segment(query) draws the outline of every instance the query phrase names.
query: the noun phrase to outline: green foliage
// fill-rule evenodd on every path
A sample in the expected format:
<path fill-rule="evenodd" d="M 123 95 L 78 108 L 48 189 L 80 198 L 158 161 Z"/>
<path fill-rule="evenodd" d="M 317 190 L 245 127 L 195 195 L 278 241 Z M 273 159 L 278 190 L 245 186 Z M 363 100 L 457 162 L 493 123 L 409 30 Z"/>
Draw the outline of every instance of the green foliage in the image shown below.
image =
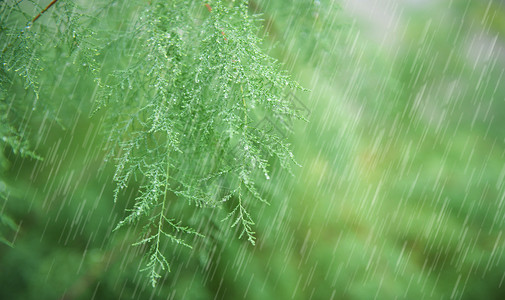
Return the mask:
<path fill-rule="evenodd" d="M 6 105 L 16 107 L 17 117 L 9 111 L 7 122 L 43 160 L 35 160 L 6 146 L 0 189 L 7 198 L 0 200 L 0 211 L 13 221 L 0 222 L 0 233 L 13 248 L 0 242 L 1 299 L 383 299 L 406 298 L 503 299 L 504 248 L 504 121 L 503 50 L 503 13 L 498 2 L 482 3 L 463 1 L 409 1 L 366 11 L 365 23 L 354 18 L 366 10 L 347 0 L 352 9 L 347 14 L 354 29 L 334 25 L 345 22 L 333 1 L 250 1 L 252 28 L 263 22 L 268 38 L 262 48 L 279 58 L 303 86 L 310 86 L 311 123 L 296 122 L 289 142 L 303 168 L 294 168 L 295 176 L 289 176 L 278 159 L 259 147 L 255 153 L 266 161 L 269 181 L 259 167 L 248 173 L 260 198 L 269 200 L 269 206 L 258 200 L 240 181 L 240 167 L 247 157 L 243 143 L 258 129 L 272 133 L 284 124 L 262 104 L 246 108 L 253 100 L 241 97 L 247 87 L 222 79 L 234 71 L 213 64 L 230 64 L 225 55 L 235 55 L 233 29 L 241 23 L 230 1 L 217 4 L 196 3 L 178 14 L 183 2 L 83 1 L 59 1 L 26 30 L 27 23 L 51 1 L 21 1 L 10 17 L 1 19 L 15 38 L 24 30 L 35 41 L 31 54 L 37 57 L 37 104 L 33 110 L 35 92 L 13 68 L 7 72 Z M 205 109 L 229 108 L 217 118 Z M 162 23 L 185 25 L 173 33 Z M 269 143 L 260 133 L 258 144 Z M 196 55 L 207 48 L 209 57 Z M 12 5 L 19 1 L 3 1 L 1 5 Z M 255 248 L 246 240 L 254 236 Z M 230 138 L 225 128 L 234 129 Z M 255 80 L 250 72 L 244 79 Z"/>
<path fill-rule="evenodd" d="M 255 34 L 258 29 L 255 19 L 247 12 L 247 2 L 231 3 L 216 1 L 206 6 L 196 1 L 153 1 L 140 14 L 139 21 L 102 50 L 123 53 L 116 61 L 110 75 L 100 81 L 98 108 L 106 107 L 110 134 L 108 142 L 117 164 L 114 179 L 118 184 L 114 195 L 116 201 L 121 190 L 127 187 L 132 176 L 143 182 L 133 208 L 118 227 L 143 221 L 146 236 L 134 245 L 150 244 L 148 268 L 153 285 L 159 277 L 157 268 L 168 269 L 168 263 L 160 249 L 160 237 L 165 237 L 172 241 L 190 247 L 175 233 L 198 234 L 195 230 L 179 226 L 166 211 L 172 201 L 181 201 L 201 207 L 222 207 L 227 202 L 231 202 L 228 218 L 233 219 L 232 227 L 241 226 L 240 237 L 244 235 L 254 245 L 253 221 L 247 209 L 253 200 L 266 202 L 255 187 L 255 179 L 260 173 L 268 179 L 268 158 L 275 157 L 287 168 L 293 158 L 288 146 L 274 130 L 257 127 L 259 118 L 268 116 L 281 126 L 297 115 L 282 92 L 297 87 L 259 47 L 260 40 Z"/>
<path fill-rule="evenodd" d="M 0 6 L 0 133 L 1 137 L 0 146 L 4 150 L 7 146 L 15 155 L 19 153 L 23 157 L 27 156 L 37 159 L 41 159 L 30 146 L 30 137 L 33 133 L 29 125 L 34 119 L 48 118 L 53 121 L 60 122 L 54 111 L 58 104 L 47 96 L 40 103 L 42 86 L 39 78 L 43 73 L 46 79 L 52 76 L 60 83 L 63 78 L 57 74 L 68 67 L 71 63 L 81 65 L 90 65 L 94 64 L 95 49 L 89 43 L 91 37 L 90 26 L 93 19 L 79 12 L 78 7 L 71 1 L 61 0 L 52 8 L 53 14 L 45 14 L 45 19 L 40 19 L 36 23 L 32 21 L 35 14 L 43 9 L 36 1 L 5 1 Z M 25 94 L 20 100 L 15 97 L 19 94 Z M 1 161 L 4 166 L 7 160 L 3 158 Z M 54 74 L 48 74 L 47 70 L 51 70 Z"/>
<path fill-rule="evenodd" d="M 30 107 L 34 108 L 39 97 L 38 92 L 38 74 L 41 69 L 38 53 L 34 51 L 37 47 L 39 40 L 33 32 L 25 29 L 19 30 L 8 21 L 12 14 L 19 14 L 21 11 L 14 6 L 3 4 L 0 8 L 0 126 L 0 133 L 1 137 L 0 144 L 0 148 L 10 147 L 15 154 L 19 153 L 23 156 L 28 155 L 35 156 L 33 152 L 29 150 L 28 142 L 25 136 L 23 129 L 18 125 L 23 123 L 24 112 Z M 9 97 L 9 90 L 15 80 L 21 80 L 25 89 L 29 89 L 33 96 L 33 102 L 25 101 L 21 103 L 13 102 L 14 97 Z M 2 152 L 1 164 L 5 167 L 6 161 Z"/>
<path fill-rule="evenodd" d="M 3 1 L 0 5 L 0 147 L 0 182 L 2 186 L 2 199 L 7 202 L 8 196 L 13 189 L 13 180 L 5 175 L 10 166 L 9 156 L 39 160 L 44 160 L 37 152 L 33 144 L 41 142 L 35 137 L 41 130 L 33 125 L 48 122 L 53 122 L 63 125 L 56 114 L 59 105 L 47 91 L 55 82 L 60 82 L 63 78 L 59 75 L 71 64 L 87 64 L 93 57 L 94 48 L 87 43 L 91 35 L 88 27 L 93 19 L 80 13 L 73 1 L 60 0 L 57 6 L 52 8 L 52 14 L 45 14 L 44 18 L 35 23 L 34 16 L 45 8 L 34 1 Z M 54 82 L 43 87 L 41 77 Z M 4 221 L 10 219 L 0 212 L 0 216 Z M 44 96 L 40 96 L 42 92 L 46 92 Z"/>
<path fill-rule="evenodd" d="M 266 202 L 258 189 L 257 178 L 269 178 L 269 159 L 277 159 L 285 169 L 295 160 L 282 135 L 290 130 L 289 124 L 293 118 L 300 118 L 284 92 L 299 88 L 260 47 L 261 40 L 255 34 L 259 30 L 257 18 L 249 14 L 247 1 L 228 2 L 216 1 L 207 4 L 197 1 L 154 1 L 140 5 L 132 4 L 121 6 L 132 13 L 138 20 L 116 30 L 93 32 L 94 24 L 103 25 L 97 17 L 104 10 L 96 9 L 88 17 L 70 1 L 57 1 L 49 20 L 36 19 L 27 10 L 40 11 L 45 9 L 34 2 L 7 4 L 2 7 L 2 33 L 7 37 L 2 40 L 2 88 L 15 77 L 24 79 L 24 88 L 33 91 L 35 101 L 20 103 L 20 113 L 11 112 L 6 89 L 2 94 L 3 124 L 3 139 L 15 152 L 20 151 L 36 157 L 29 149 L 25 132 L 10 125 L 23 123 L 27 120 L 8 120 L 35 108 L 40 96 L 39 75 L 52 58 L 77 69 L 82 68 L 94 77 L 97 87 L 95 112 L 106 115 L 105 132 L 107 136 L 108 159 L 115 161 L 116 169 L 113 179 L 117 184 L 113 201 L 121 200 L 122 191 L 134 182 L 141 184 L 134 205 L 116 228 L 139 223 L 143 227 L 142 236 L 132 245 L 146 247 L 147 271 L 154 287 L 161 275 L 159 270 L 169 270 L 169 263 L 162 250 L 164 240 L 192 248 L 185 240 L 189 235 L 204 237 L 196 229 L 181 225 L 185 221 L 171 215 L 174 202 L 226 210 L 231 227 L 239 227 L 239 237 L 245 236 L 254 246 L 253 218 L 248 211 L 255 201 Z M 22 15 L 27 27 L 6 24 L 14 19 L 13 14 Z M 44 104 L 43 109 L 51 114 L 51 108 Z M 267 119 L 271 122 L 266 127 L 261 121 Z M 272 129 L 275 125 L 281 132 Z"/>

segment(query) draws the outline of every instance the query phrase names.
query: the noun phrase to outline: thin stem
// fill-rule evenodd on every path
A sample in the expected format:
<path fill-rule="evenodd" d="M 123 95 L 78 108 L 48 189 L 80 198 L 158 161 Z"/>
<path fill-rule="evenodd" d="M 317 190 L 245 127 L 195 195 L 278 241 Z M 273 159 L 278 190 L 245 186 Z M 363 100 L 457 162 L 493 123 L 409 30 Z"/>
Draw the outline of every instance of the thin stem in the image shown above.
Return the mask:
<path fill-rule="evenodd" d="M 162 230 L 163 222 L 163 218 L 165 209 L 165 205 L 167 200 L 168 189 L 169 183 L 169 169 L 170 171 L 169 153 L 167 156 L 167 162 L 166 179 L 165 188 L 161 210 L 158 223 L 158 229 L 156 241 L 156 250 L 155 250 L 158 255 L 159 252 L 160 238 Z M 168 269 L 170 269 L 168 265 Z"/>
<path fill-rule="evenodd" d="M 245 125 L 245 130 L 247 130 L 247 108 L 244 96 L 243 88 L 242 85 L 240 86 L 242 97 L 244 109 Z"/>
<path fill-rule="evenodd" d="M 44 13 L 59 0 L 54 0 L 44 9 L 36 16 L 34 18 L 31 22 L 32 24 Z"/>

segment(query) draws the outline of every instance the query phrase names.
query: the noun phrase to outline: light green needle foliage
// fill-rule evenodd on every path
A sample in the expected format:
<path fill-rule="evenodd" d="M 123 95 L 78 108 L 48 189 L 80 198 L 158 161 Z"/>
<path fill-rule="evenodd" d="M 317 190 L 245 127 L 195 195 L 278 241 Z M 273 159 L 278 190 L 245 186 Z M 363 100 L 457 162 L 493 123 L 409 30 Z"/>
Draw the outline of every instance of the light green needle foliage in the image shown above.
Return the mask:
<path fill-rule="evenodd" d="M 34 109 L 38 98 L 38 74 L 41 69 L 40 62 L 38 54 L 35 50 L 39 41 L 36 37 L 33 32 L 26 28 L 22 30 L 13 29 L 14 25 L 7 22 L 11 14 L 20 14 L 20 10 L 5 4 L 0 6 L 0 125 L 0 133 L 1 137 L 0 144 L 1 150 L 7 146 L 12 148 L 13 152 L 17 154 L 35 156 L 33 152 L 29 150 L 28 142 L 25 137 L 22 126 L 17 125 L 23 122 L 22 118 L 27 107 L 32 106 Z M 9 97 L 9 88 L 15 80 L 22 80 L 25 89 L 29 89 L 33 94 L 29 102 L 19 103 L 13 101 L 15 97 Z M 7 162 L 3 155 L 3 150 L 1 162 L 4 168 Z"/>
<path fill-rule="evenodd" d="M 34 147 L 36 127 L 32 125 L 48 120 L 60 123 L 53 107 L 59 105 L 50 98 L 41 95 L 42 86 L 40 77 L 49 78 L 64 73 L 60 70 L 78 62 L 80 64 L 96 65 L 96 63 L 86 63 L 96 56 L 94 48 L 87 44 L 91 35 L 89 31 L 89 24 L 92 19 L 80 13 L 73 1 L 60 0 L 51 10 L 52 13 L 45 14 L 43 19 L 33 22 L 34 16 L 45 8 L 35 1 L 0 1 L 0 191 L 0 242 L 12 247 L 12 237 L 18 230 L 16 223 L 8 216 L 9 212 L 5 210 L 5 203 L 12 197 L 14 179 L 4 175 L 10 167 L 10 156 L 43 160 Z"/>
<path fill-rule="evenodd" d="M 213 215 L 236 230 L 239 238 L 243 237 L 255 245 L 254 221 L 249 209 L 256 203 L 267 203 L 261 192 L 261 183 L 269 179 L 269 162 L 274 160 L 287 170 L 294 161 L 284 136 L 291 131 L 291 120 L 301 118 L 289 95 L 300 87 L 281 70 L 277 62 L 262 51 L 258 36 L 260 19 L 250 15 L 247 1 L 153 1 L 138 3 L 125 3 L 114 1 L 82 8 L 72 1 L 59 0 L 49 7 L 36 1 L 3 1 L 0 7 L 0 103 L 2 148 L 9 147 L 14 153 L 39 158 L 28 142 L 35 133 L 28 131 L 37 116 L 57 121 L 52 106 L 69 110 L 69 103 L 57 103 L 49 96 L 60 83 L 66 84 L 64 75 L 69 69 L 78 74 L 87 74 L 80 81 L 95 78 L 95 111 L 105 116 L 108 158 L 114 161 L 116 169 L 112 179 L 117 183 L 113 201 L 123 201 L 124 190 L 129 187 L 139 190 L 133 205 L 116 228 L 139 225 L 143 230 L 134 245 L 146 250 L 147 263 L 145 269 L 154 287 L 164 271 L 170 270 L 165 251 L 168 242 L 191 248 L 190 238 L 202 237 L 203 228 L 197 228 L 173 208 L 183 206 L 215 208 L 226 212 Z M 104 12 L 113 17 L 100 19 Z M 19 102 L 19 93 L 27 94 Z M 42 85 L 38 77 L 43 77 L 46 83 Z M 7 165 L 7 158 L 2 158 L 2 164 Z M 33 18 L 44 10 L 42 17 Z"/>
<path fill-rule="evenodd" d="M 240 237 L 245 236 L 250 243 L 255 244 L 252 218 L 248 210 L 254 201 L 266 202 L 255 183 L 260 175 L 269 180 L 269 158 L 277 158 L 283 167 L 288 167 L 294 159 L 281 133 L 289 131 L 289 120 L 299 117 L 285 93 L 299 87 L 279 69 L 275 61 L 263 53 L 259 46 L 257 20 L 248 14 L 247 1 L 214 1 L 209 3 L 187 1 L 151 1 L 139 15 L 138 22 L 119 35 L 100 51 L 105 53 L 109 50 L 122 53 L 114 62 L 110 73 L 99 80 L 99 92 L 98 109 L 106 110 L 109 120 L 109 145 L 116 164 L 114 179 L 117 183 L 115 194 L 116 201 L 133 178 L 142 184 L 134 205 L 125 219 L 117 227 L 142 222 L 145 236 L 134 245 L 149 246 L 147 269 L 154 286 L 160 276 L 160 271 L 170 268 L 162 249 L 163 238 L 191 248 L 184 238 L 190 235 L 200 235 L 193 229 L 182 226 L 178 216 L 170 216 L 170 206 L 176 201 L 199 207 L 212 207 L 228 209 L 232 227 L 237 227 Z"/>
<path fill-rule="evenodd" d="M 58 105 L 48 97 L 41 99 L 40 92 L 42 88 L 39 78 L 41 74 L 46 77 L 59 77 L 58 82 L 63 81 L 60 75 L 66 67 L 77 64 L 89 68 L 98 65 L 95 59 L 97 53 L 94 45 L 90 44 L 92 34 L 90 26 L 94 19 L 80 12 L 78 8 L 73 1 L 61 0 L 51 8 L 51 13 L 44 14 L 44 18 L 34 22 L 34 16 L 45 8 L 35 1 L 7 1 L 0 3 L 0 144 L 0 148 L 10 147 L 13 153 L 42 160 L 29 145 L 29 140 L 32 133 L 29 126 L 32 119 L 42 116 L 59 122 L 55 116 L 52 106 Z M 8 161 L 2 157 L 1 161 L 4 166 Z M 18 86 L 22 86 L 25 90 L 20 90 Z M 25 94 L 24 98 L 18 95 Z"/>
<path fill-rule="evenodd" d="M 8 178 L 4 178 L 4 173 L 9 167 L 9 161 L 5 154 L 10 153 L 23 157 L 42 160 L 33 147 L 32 137 L 34 128 L 30 126 L 35 120 L 48 119 L 58 122 L 51 108 L 54 104 L 40 96 L 41 86 L 39 78 L 45 69 L 51 69 L 53 74 L 57 75 L 62 65 L 54 62 L 64 61 L 68 65 L 72 61 L 85 61 L 85 54 L 89 54 L 89 44 L 79 48 L 77 41 L 79 36 L 89 35 L 86 31 L 88 27 L 81 26 L 84 15 L 77 13 L 76 6 L 70 1 L 60 0 L 58 6 L 52 9 L 57 13 L 46 17 L 43 21 L 33 22 L 34 12 L 44 9 L 36 1 L 0 1 L 0 155 L 0 199 L 5 202 L 10 191 Z M 15 228 L 14 224 L 0 209 L 0 220 L 6 230 Z M 0 231 L 0 240 L 6 242 L 4 235 Z"/>

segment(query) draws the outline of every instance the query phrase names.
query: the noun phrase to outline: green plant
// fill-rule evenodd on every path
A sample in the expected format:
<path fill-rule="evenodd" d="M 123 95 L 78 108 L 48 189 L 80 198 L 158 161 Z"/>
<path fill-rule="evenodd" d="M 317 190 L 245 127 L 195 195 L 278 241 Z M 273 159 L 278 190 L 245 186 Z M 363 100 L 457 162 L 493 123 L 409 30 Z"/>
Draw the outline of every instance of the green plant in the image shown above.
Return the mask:
<path fill-rule="evenodd" d="M 147 268 L 153 287 L 161 275 L 159 270 L 169 270 L 169 263 L 163 252 L 164 239 L 190 248 L 189 235 L 203 237 L 197 228 L 184 225 L 187 221 L 174 214 L 172 207 L 181 202 L 183 206 L 210 207 L 227 211 L 224 221 L 238 230 L 239 238 L 243 236 L 254 246 L 254 221 L 248 209 L 257 201 L 267 203 L 258 187 L 269 178 L 269 160 L 274 159 L 287 169 L 294 160 L 282 133 L 290 130 L 289 122 L 293 118 L 301 118 L 284 92 L 299 88 L 260 47 L 261 40 L 256 36 L 258 17 L 249 15 L 247 1 L 213 1 L 208 3 L 190 0 L 172 1 L 152 1 L 145 3 L 125 3 L 118 12 L 121 22 L 109 24 L 89 16 L 98 16 L 104 9 L 93 7 L 85 15 L 71 1 L 52 1 L 49 6 L 41 6 L 35 2 L 29 2 L 39 14 L 35 17 L 17 3 L 2 5 L 2 32 L 10 38 L 2 40 L 2 83 L 14 75 L 25 80 L 24 87 L 31 89 L 36 99 L 44 103 L 46 111 L 51 112 L 49 99 L 44 99 L 37 76 L 44 66 L 57 73 L 59 68 L 51 65 L 51 58 L 58 57 L 59 65 L 65 61 L 69 67 L 85 71 L 94 78 L 97 88 L 94 112 L 105 116 L 108 158 L 115 161 L 116 169 L 113 179 L 117 184 L 113 201 L 121 201 L 122 191 L 136 182 L 140 185 L 134 205 L 116 228 L 140 223 L 144 232 L 134 245 L 146 247 Z M 20 137 L 9 144 L 16 152 L 18 148 L 33 155 L 29 147 L 15 148 L 17 144 L 23 145 L 28 132 L 13 130 L 11 135 Z M 12 14 L 22 15 L 28 26 L 6 26 L 12 20 Z M 21 128 L 22 119 L 7 121 L 1 127 L 15 126 Z M 45 42 L 55 33 L 62 37 L 49 45 Z M 25 100 L 23 110 L 36 105 Z M 109 10 L 117 9 L 114 2 L 106 4 Z M 8 107 L 6 90 L 1 104 Z M 52 21 L 42 21 L 43 11 Z M 96 28 L 111 28 L 104 31 Z"/>

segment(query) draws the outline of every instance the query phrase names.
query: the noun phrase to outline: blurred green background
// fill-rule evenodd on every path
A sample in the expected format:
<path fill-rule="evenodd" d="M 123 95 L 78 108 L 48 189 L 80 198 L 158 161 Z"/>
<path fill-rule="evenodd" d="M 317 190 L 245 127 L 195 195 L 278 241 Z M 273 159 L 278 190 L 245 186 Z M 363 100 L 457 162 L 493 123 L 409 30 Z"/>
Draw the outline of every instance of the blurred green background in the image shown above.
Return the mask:
<path fill-rule="evenodd" d="M 100 130 L 101 114 L 89 118 L 93 94 L 93 82 L 85 72 L 76 74 L 62 66 L 58 74 L 44 74 L 42 90 L 52 91 L 53 105 L 62 126 L 44 116 L 34 116 L 30 121 L 38 125 L 34 144 L 43 161 L 22 158 L 4 149 L 10 165 L 5 168 L 0 188 L 10 187 L 8 197 L 1 202 L 2 234 L 14 247 L 0 244 L 0 299 L 447 299 L 505 299 L 505 237 L 501 236 L 505 227 L 505 5 L 500 1 L 427 0 L 393 1 L 259 1 L 250 2 L 251 12 L 262 13 L 266 51 L 281 61 L 292 76 L 311 92 L 297 92 L 297 98 L 308 107 L 309 123 L 297 122 L 291 140 L 298 163 L 293 176 L 275 165 L 263 192 L 272 205 L 255 207 L 251 212 L 256 222 L 257 243 L 254 247 L 227 231 L 197 243 L 193 251 L 167 245 L 172 270 L 154 290 L 141 272 L 142 248 L 131 247 L 136 229 L 111 232 L 135 196 L 135 186 L 124 192 L 122 203 L 112 203 L 112 164 L 104 164 Z M 110 9 L 111 26 L 120 26 L 124 12 Z M 212 209 L 191 212 L 189 218 L 212 217 Z"/>

